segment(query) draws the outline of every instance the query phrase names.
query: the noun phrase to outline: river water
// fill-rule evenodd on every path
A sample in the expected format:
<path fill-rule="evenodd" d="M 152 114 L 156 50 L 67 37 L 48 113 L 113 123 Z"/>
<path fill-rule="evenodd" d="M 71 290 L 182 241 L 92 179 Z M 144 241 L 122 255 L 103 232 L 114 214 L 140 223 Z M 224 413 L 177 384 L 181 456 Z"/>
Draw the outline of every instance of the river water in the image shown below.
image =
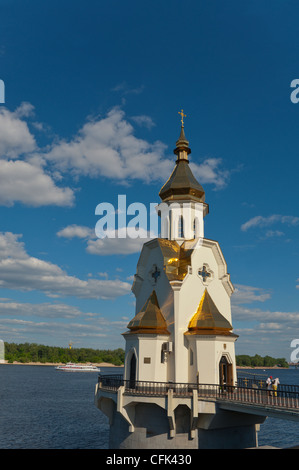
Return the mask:
<path fill-rule="evenodd" d="M 51 366 L 40 366 L 12 365 L 0 365 L 0 449 L 108 449 L 108 440 L 109 428 L 108 419 L 94 406 L 94 392 L 97 379 L 97 373 L 69 373 L 57 371 Z M 292 446 L 299 445 L 299 422 L 271 418 L 267 418 L 261 426 L 259 434 L 259 446 L 265 445 L 286 448 Z M 299 369 L 272 370 L 268 369 L 264 371 L 255 371 L 259 374 L 278 376 L 282 384 L 299 384 Z M 102 368 L 103 373 L 122 373 L 123 368 Z"/>

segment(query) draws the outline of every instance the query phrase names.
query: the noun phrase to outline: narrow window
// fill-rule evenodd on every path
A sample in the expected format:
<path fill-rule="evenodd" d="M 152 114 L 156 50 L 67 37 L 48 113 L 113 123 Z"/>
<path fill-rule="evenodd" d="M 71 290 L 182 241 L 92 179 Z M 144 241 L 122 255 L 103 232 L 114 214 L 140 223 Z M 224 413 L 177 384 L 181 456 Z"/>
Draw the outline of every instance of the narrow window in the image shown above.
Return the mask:
<path fill-rule="evenodd" d="M 179 217 L 178 226 L 178 237 L 180 238 L 184 238 L 184 223 L 183 216 L 181 216 Z"/>
<path fill-rule="evenodd" d="M 193 351 L 190 347 L 190 366 L 194 365 L 193 364 Z"/>

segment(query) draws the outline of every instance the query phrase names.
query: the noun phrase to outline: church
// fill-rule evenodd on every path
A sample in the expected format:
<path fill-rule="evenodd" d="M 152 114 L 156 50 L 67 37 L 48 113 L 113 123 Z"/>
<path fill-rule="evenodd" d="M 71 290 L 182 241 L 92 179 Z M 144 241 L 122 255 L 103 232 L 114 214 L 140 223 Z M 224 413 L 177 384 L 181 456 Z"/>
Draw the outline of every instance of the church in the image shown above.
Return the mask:
<path fill-rule="evenodd" d="M 205 199 L 205 191 L 190 169 L 189 158 L 191 151 L 185 132 L 183 120 L 185 116 L 181 110 L 181 128 L 174 152 L 176 159 L 173 171 L 159 192 L 161 202 L 156 208 L 161 220 L 161 230 L 160 237 L 145 243 L 141 251 L 132 288 L 136 301 L 136 310 L 123 335 L 126 344 L 123 380 L 115 393 L 102 387 L 96 390 L 96 404 L 110 419 L 110 448 L 242 448 L 255 446 L 257 441 L 257 417 L 218 410 L 215 402 L 207 400 L 198 400 L 197 388 L 216 384 L 224 391 L 226 386 L 234 387 L 237 382 L 235 352 L 235 343 L 238 337 L 233 331 L 231 312 L 231 296 L 234 290 L 219 243 L 204 236 L 204 219 L 209 213 L 209 207 Z M 177 392 L 188 388 L 188 393 Z"/>

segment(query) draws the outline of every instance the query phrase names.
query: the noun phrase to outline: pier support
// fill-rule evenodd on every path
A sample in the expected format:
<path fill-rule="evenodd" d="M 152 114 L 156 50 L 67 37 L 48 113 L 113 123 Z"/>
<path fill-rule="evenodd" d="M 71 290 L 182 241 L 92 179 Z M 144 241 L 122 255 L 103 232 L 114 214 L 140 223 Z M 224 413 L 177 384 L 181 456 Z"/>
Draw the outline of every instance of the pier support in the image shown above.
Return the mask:
<path fill-rule="evenodd" d="M 193 390 L 192 395 L 188 397 L 174 397 L 172 388 L 168 390 L 167 395 L 158 397 L 131 395 L 124 393 L 124 387 L 120 387 L 116 392 L 105 391 L 101 388 L 97 389 L 95 399 L 96 406 L 109 417 L 110 431 L 109 448 L 114 449 L 241 449 L 258 446 L 257 433 L 259 429 L 259 424 L 265 420 L 265 416 L 257 416 L 252 414 L 225 410 L 221 409 L 216 401 L 199 399 L 197 390 Z"/>

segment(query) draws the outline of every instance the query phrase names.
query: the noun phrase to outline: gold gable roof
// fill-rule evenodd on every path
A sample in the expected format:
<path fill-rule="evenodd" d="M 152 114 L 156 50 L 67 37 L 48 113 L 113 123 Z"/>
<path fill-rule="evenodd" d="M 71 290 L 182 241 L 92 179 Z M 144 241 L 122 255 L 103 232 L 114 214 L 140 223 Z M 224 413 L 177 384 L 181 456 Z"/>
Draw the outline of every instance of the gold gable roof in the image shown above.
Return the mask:
<path fill-rule="evenodd" d="M 163 334 L 170 334 L 167 329 L 167 325 L 164 317 L 160 309 L 157 297 L 155 290 L 153 290 L 150 296 L 139 313 L 131 320 L 127 326 L 131 331 L 133 333 Z"/>
<path fill-rule="evenodd" d="M 197 310 L 190 321 L 188 327 L 188 331 L 186 334 L 208 335 L 210 334 L 231 335 L 232 326 L 228 320 L 220 313 L 218 309 L 207 290 L 206 288 L 202 297 Z"/>

